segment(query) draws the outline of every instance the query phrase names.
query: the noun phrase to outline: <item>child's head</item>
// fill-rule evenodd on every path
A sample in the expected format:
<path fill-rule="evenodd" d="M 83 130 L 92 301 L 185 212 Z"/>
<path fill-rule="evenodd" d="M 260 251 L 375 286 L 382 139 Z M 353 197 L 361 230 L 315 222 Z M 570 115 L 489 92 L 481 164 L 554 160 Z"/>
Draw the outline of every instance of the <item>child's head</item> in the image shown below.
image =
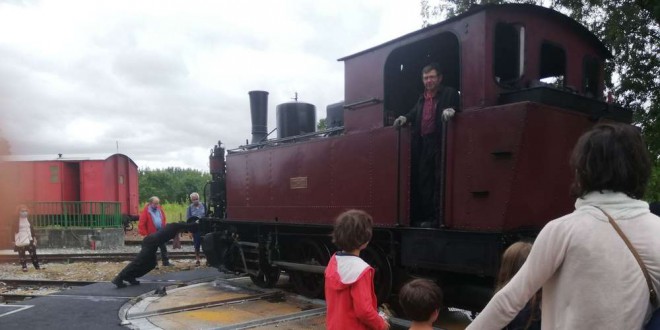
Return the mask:
<path fill-rule="evenodd" d="M 503 255 L 497 281 L 496 290 L 497 291 L 506 285 L 522 266 L 526 260 L 532 248 L 532 244 L 528 242 L 524 242 L 520 241 L 513 244 L 508 248 L 505 251 Z"/>
<path fill-rule="evenodd" d="M 401 289 L 399 293 L 399 302 L 404 312 L 412 321 L 421 322 L 434 322 L 438 315 L 439 311 L 442 306 L 443 295 L 441 290 L 433 281 L 426 279 L 415 279 L 405 284 Z"/>
<path fill-rule="evenodd" d="M 373 221 L 371 216 L 365 212 L 360 210 L 349 210 L 339 215 L 336 220 L 332 234 L 332 241 L 340 250 L 347 251 L 352 251 L 360 248 L 371 240 L 372 234 L 372 227 Z"/>

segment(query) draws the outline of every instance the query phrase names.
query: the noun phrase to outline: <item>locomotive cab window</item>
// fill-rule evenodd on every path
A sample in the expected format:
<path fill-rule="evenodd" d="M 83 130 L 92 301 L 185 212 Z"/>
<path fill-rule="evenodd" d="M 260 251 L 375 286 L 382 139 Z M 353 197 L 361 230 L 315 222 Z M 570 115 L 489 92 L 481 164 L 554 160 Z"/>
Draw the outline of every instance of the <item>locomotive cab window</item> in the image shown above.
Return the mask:
<path fill-rule="evenodd" d="M 601 96 L 599 92 L 600 65 L 600 62 L 595 58 L 591 56 L 585 56 L 583 63 L 583 84 L 582 89 L 585 96 L 593 98 L 600 98 Z"/>
<path fill-rule="evenodd" d="M 522 76 L 524 69 L 524 44 L 525 30 L 523 26 L 505 23 L 497 23 L 495 29 L 495 33 L 493 49 L 494 65 L 493 69 L 496 82 L 505 87 L 515 87 L 515 85 Z"/>
<path fill-rule="evenodd" d="M 384 69 L 384 117 L 385 125 L 392 125 L 395 118 L 406 113 L 413 107 L 424 90 L 424 86 L 422 82 L 422 67 L 434 62 L 438 64 L 444 72 L 441 84 L 460 90 L 460 76 L 459 45 L 457 37 L 453 33 L 445 32 L 395 49 L 388 57 Z"/>
<path fill-rule="evenodd" d="M 544 42 L 541 47 L 540 72 L 539 78 L 541 82 L 557 88 L 563 88 L 565 84 L 566 66 L 566 53 L 562 47 L 546 42 Z"/>

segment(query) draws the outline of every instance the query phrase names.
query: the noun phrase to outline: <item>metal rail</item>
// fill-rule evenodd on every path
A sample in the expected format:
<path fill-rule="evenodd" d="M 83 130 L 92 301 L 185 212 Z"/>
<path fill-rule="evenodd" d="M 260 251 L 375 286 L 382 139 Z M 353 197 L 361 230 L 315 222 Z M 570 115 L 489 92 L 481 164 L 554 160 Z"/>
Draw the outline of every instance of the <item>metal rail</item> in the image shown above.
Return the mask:
<path fill-rule="evenodd" d="M 19 302 L 38 297 L 47 296 L 45 295 L 23 294 L 12 294 L 0 293 L 0 302 L 6 303 L 11 302 Z"/>
<path fill-rule="evenodd" d="M 281 299 L 285 295 L 279 291 L 274 292 L 264 293 L 260 293 L 243 297 L 232 298 L 195 304 L 183 305 L 170 308 L 166 308 L 137 313 L 130 313 L 126 315 L 126 319 L 129 320 L 148 317 L 152 316 L 168 314 L 200 309 L 223 306 L 224 305 L 244 303 L 250 301 L 272 299 Z"/>
<path fill-rule="evenodd" d="M 124 243 L 125 246 L 133 246 L 140 245 L 142 244 L 142 240 L 125 240 Z M 179 242 L 183 245 L 191 245 L 193 244 L 193 240 L 183 239 Z"/>
<path fill-rule="evenodd" d="M 95 253 L 73 254 L 40 254 L 38 258 L 42 261 L 46 261 L 55 262 L 55 261 L 66 262 L 82 261 L 87 262 L 110 261 L 129 261 L 134 259 L 138 252 L 134 253 Z M 194 252 L 168 252 L 168 257 L 171 259 L 191 259 L 195 257 Z M 14 254 L 10 255 L 0 255 L 0 263 L 15 262 L 19 261 L 18 255 Z"/>
<path fill-rule="evenodd" d="M 46 286 L 61 287 L 82 286 L 99 283 L 95 281 L 79 281 L 59 280 L 37 279 L 0 279 L 0 286 L 18 287 L 19 286 Z"/>

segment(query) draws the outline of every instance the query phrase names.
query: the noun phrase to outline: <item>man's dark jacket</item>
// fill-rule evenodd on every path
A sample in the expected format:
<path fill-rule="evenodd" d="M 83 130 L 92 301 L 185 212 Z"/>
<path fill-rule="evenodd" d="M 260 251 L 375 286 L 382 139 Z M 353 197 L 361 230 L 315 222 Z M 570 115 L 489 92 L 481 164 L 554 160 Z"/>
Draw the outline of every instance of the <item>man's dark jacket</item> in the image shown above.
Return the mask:
<path fill-rule="evenodd" d="M 446 86 L 440 85 L 439 89 L 434 98 L 436 101 L 435 132 L 441 132 L 442 128 L 442 113 L 445 108 L 452 108 L 458 112 L 459 110 L 459 94 L 454 88 Z M 422 94 L 419 98 L 414 107 L 405 115 L 407 122 L 411 124 L 412 128 L 412 135 L 414 139 L 420 136 L 421 130 L 421 125 L 424 102 L 424 95 Z"/>

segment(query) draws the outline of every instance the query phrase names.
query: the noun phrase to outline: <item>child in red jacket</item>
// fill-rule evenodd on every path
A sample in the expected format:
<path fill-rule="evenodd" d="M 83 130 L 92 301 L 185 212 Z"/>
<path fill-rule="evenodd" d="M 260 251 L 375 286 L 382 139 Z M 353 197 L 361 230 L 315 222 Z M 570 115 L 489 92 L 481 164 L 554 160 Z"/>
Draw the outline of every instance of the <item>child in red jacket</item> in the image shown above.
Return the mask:
<path fill-rule="evenodd" d="M 359 257 L 360 251 L 366 248 L 372 236 L 372 225 L 373 221 L 370 215 L 363 211 L 351 210 L 341 214 L 336 220 L 332 235 L 333 243 L 341 250 L 332 256 L 325 271 L 325 295 L 327 308 L 326 325 L 328 330 L 361 329 L 389 329 L 389 324 L 377 312 L 377 302 L 374 290 L 373 281 L 375 270 Z"/>

